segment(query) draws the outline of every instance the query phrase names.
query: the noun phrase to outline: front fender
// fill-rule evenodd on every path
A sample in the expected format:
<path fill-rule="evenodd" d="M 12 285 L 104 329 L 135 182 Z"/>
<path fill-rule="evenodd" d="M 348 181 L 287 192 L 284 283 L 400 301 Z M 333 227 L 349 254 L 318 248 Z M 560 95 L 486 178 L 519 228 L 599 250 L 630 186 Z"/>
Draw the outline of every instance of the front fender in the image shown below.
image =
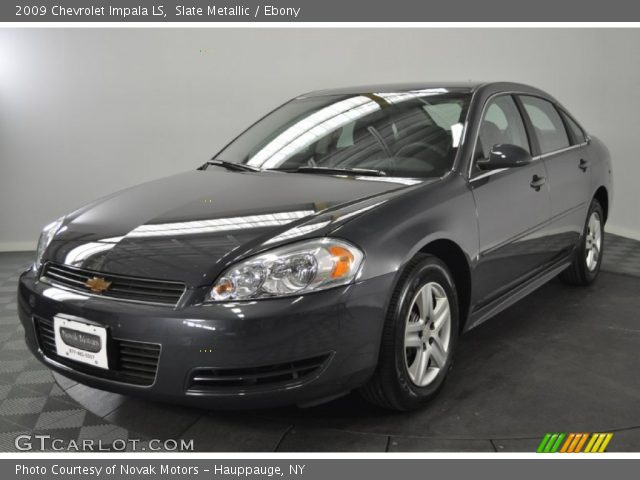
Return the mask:
<path fill-rule="evenodd" d="M 393 199 L 337 229 L 332 233 L 351 241 L 363 248 L 366 258 L 361 275 L 363 280 L 400 271 L 402 267 L 420 251 L 436 240 L 448 240 L 459 246 L 467 258 L 471 268 L 477 260 L 479 248 L 476 209 L 472 194 L 463 178 L 458 175 L 451 175 L 438 182 L 408 192 Z"/>

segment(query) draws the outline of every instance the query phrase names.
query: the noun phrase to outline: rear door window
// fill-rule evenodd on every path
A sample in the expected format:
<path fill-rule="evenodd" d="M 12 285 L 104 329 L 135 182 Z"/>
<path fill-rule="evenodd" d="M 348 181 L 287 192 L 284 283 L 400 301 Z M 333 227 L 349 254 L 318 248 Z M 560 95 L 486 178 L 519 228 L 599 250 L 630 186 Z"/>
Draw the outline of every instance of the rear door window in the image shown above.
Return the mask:
<path fill-rule="evenodd" d="M 569 138 L 563 122 L 558 112 L 553 104 L 541 98 L 528 96 L 521 96 L 520 98 L 525 110 L 531 121 L 536 133 L 542 154 L 553 152 L 570 146 Z"/>

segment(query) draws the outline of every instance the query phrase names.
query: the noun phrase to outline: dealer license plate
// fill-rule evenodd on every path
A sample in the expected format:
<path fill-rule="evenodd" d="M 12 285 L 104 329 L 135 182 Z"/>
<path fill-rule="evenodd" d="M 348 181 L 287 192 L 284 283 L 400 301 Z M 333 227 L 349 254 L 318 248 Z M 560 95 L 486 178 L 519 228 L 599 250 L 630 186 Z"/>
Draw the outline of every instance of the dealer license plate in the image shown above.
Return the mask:
<path fill-rule="evenodd" d="M 106 328 L 76 321 L 61 317 L 56 316 L 54 319 L 55 340 L 57 352 L 59 356 L 104 369 L 108 369 L 107 344 L 107 332 Z"/>

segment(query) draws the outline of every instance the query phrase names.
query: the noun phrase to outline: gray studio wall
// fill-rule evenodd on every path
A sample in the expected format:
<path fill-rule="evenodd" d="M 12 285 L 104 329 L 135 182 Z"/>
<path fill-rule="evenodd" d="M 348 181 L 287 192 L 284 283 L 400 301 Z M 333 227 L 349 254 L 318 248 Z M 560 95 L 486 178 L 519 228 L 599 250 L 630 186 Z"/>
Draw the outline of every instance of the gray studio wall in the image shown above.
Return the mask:
<path fill-rule="evenodd" d="M 97 197 L 131 185 L 196 167 L 253 120 L 292 96 L 308 90 L 350 84 L 419 80 L 486 80 L 505 79 L 530 83 L 554 93 L 584 124 L 588 130 L 604 139 L 610 147 L 615 161 L 616 196 L 609 229 L 640 238 L 640 163 L 637 157 L 637 141 L 640 136 L 640 34 L 639 30 L 441 29 L 189 29 L 70 29 L 0 29 L 0 250 L 31 249 L 43 224 Z"/>

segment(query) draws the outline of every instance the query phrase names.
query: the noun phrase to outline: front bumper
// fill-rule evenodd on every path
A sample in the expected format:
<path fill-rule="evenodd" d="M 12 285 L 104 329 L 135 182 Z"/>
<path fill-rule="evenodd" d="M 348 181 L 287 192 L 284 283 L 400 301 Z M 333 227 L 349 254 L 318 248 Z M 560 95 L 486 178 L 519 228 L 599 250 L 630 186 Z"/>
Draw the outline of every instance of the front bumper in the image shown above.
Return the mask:
<path fill-rule="evenodd" d="M 288 404 L 311 404 L 343 394 L 365 383 L 376 366 L 386 305 L 393 279 L 391 274 L 348 286 L 302 296 L 246 302 L 200 305 L 178 308 L 128 303 L 73 292 L 38 281 L 35 271 L 29 270 L 20 277 L 18 295 L 18 312 L 25 331 L 26 343 L 35 356 L 52 369 L 79 382 L 96 388 L 158 400 L 216 408 L 244 408 L 267 407 Z M 105 377 L 104 372 L 49 354 L 36 327 L 38 321 L 51 321 L 55 315 L 69 316 L 106 327 L 111 339 L 161 345 L 155 376 L 150 385 L 138 385 Z M 322 367 L 292 380 L 266 381 L 253 385 L 229 383 L 206 388 L 194 387 L 192 378 L 203 369 L 232 369 L 242 377 L 247 371 L 259 372 L 274 366 L 320 357 L 327 358 Z"/>

